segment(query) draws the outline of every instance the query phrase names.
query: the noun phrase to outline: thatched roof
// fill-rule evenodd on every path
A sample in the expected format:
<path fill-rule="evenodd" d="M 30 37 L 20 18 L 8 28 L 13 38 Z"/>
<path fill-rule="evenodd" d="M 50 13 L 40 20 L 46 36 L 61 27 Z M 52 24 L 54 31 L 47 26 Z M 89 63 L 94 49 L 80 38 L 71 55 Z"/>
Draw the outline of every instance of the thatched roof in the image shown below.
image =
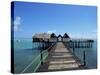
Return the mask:
<path fill-rule="evenodd" d="M 44 33 L 36 33 L 33 37 L 33 38 L 37 38 L 42 39 L 40 38 L 45 39 L 50 39 L 51 35 L 52 34 Z"/>
<path fill-rule="evenodd" d="M 63 38 L 70 38 L 66 32 L 63 36 Z"/>
<path fill-rule="evenodd" d="M 36 33 L 33 37 L 33 39 L 48 39 L 61 37 L 62 38 L 70 38 L 66 32 L 63 36 L 59 35 L 57 36 L 53 33 Z"/>
<path fill-rule="evenodd" d="M 51 38 L 57 38 L 57 37 L 53 32 L 51 35 Z"/>
<path fill-rule="evenodd" d="M 62 37 L 59 33 L 58 37 L 61 37 L 62 39 Z"/>

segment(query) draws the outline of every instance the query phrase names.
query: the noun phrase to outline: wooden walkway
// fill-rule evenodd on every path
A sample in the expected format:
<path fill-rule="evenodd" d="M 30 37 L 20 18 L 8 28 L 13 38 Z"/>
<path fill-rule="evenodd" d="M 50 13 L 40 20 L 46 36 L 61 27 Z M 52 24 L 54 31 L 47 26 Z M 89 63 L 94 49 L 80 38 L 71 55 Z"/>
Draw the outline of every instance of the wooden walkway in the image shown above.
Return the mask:
<path fill-rule="evenodd" d="M 46 60 L 43 64 L 42 66 L 41 64 L 37 71 L 38 72 L 43 72 L 54 71 L 58 71 L 71 70 L 78 69 L 82 69 L 82 67 L 80 67 L 81 63 L 78 58 L 73 55 L 70 51 L 70 50 L 67 49 L 62 42 L 58 42 L 56 46 L 52 48 L 47 59 Z"/>

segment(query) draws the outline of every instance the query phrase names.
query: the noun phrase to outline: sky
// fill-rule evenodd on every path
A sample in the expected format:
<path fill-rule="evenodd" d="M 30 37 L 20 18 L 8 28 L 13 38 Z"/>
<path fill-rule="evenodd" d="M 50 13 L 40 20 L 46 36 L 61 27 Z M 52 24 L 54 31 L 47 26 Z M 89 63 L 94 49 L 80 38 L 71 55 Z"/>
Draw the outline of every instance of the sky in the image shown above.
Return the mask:
<path fill-rule="evenodd" d="M 76 5 L 60 4 L 51 4 L 45 3 L 23 2 L 14 2 L 14 18 L 13 22 L 14 28 L 14 37 L 19 38 L 19 37 L 24 38 L 32 38 L 32 36 L 36 33 L 44 33 L 42 32 L 48 33 L 52 33 L 52 32 L 56 34 L 56 35 L 61 34 L 62 36 L 65 32 L 66 33 L 72 38 L 97 38 L 97 7 L 93 6 L 84 6 Z"/>

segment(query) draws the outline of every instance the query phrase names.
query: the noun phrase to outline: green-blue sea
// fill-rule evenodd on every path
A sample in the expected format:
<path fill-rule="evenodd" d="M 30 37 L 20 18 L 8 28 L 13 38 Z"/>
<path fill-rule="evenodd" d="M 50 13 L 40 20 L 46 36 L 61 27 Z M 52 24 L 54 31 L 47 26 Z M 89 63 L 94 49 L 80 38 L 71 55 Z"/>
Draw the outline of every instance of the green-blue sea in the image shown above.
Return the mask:
<path fill-rule="evenodd" d="M 40 53 L 40 52 L 37 47 L 37 49 L 32 48 L 34 47 L 34 43 L 33 45 L 32 40 L 31 38 L 17 38 L 19 39 L 14 39 L 14 64 L 15 70 L 14 68 L 15 73 L 20 73 L 34 60 Z M 93 47 L 91 48 L 84 49 L 80 48 L 76 48 L 75 50 L 75 54 L 83 61 L 83 50 L 87 51 L 86 52 L 86 66 L 87 64 L 88 68 L 93 69 L 97 68 L 97 43 L 96 40 L 93 44 Z M 33 72 L 32 68 L 31 71 L 28 72 Z"/>

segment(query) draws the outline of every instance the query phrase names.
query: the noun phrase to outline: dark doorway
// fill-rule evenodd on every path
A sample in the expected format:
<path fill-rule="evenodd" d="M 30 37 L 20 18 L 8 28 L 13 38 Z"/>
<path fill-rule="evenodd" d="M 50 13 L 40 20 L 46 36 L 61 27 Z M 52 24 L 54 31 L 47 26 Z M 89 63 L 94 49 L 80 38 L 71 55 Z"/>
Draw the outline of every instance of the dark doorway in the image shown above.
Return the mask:
<path fill-rule="evenodd" d="M 57 42 L 62 42 L 62 38 L 63 38 L 60 34 L 57 38 Z"/>

